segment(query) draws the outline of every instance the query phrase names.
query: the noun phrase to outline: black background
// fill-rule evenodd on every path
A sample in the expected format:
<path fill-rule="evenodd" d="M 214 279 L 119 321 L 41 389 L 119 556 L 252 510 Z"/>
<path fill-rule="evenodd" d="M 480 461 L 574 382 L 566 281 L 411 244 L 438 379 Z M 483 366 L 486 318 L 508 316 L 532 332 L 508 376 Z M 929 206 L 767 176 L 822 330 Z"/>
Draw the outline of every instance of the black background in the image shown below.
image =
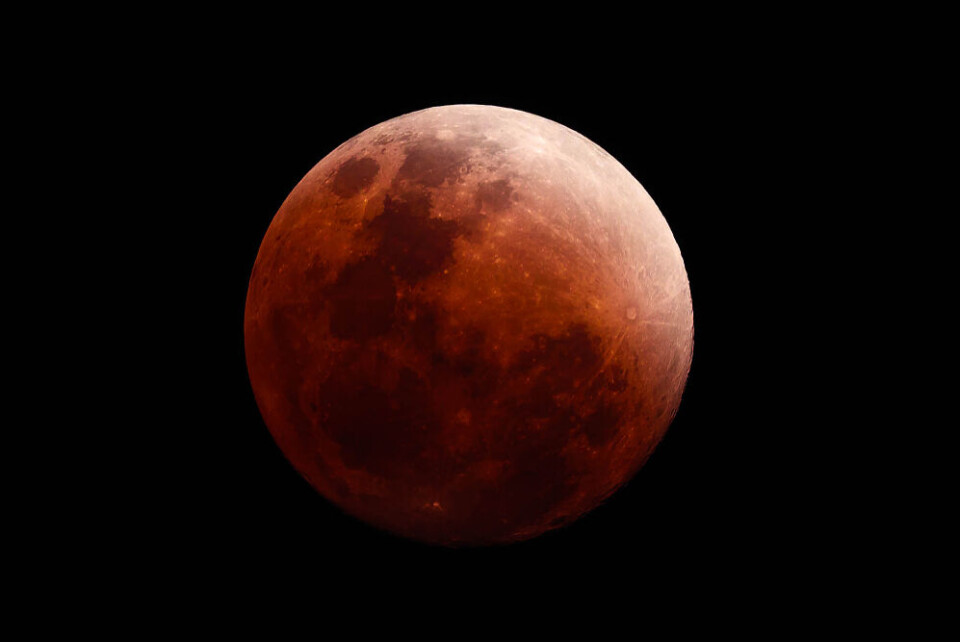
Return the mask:
<path fill-rule="evenodd" d="M 683 584 L 687 578 L 766 577 L 786 572 L 808 553 L 810 524 L 792 471 L 805 436 L 796 404 L 785 399 L 796 391 L 792 365 L 803 361 L 803 338 L 797 335 L 797 304 L 805 295 L 783 258 L 795 249 L 796 184 L 788 177 L 801 158 L 805 127 L 797 109 L 800 79 L 776 63 L 759 64 L 754 56 L 701 56 L 684 64 L 673 58 L 635 58 L 623 50 L 616 66 L 537 55 L 512 61 L 482 59 L 441 74 L 428 57 L 381 68 L 358 62 L 347 66 L 307 60 L 264 62 L 254 55 L 226 65 L 207 55 L 189 74 L 166 80 L 177 91 L 163 96 L 170 120 L 156 127 L 179 158 L 163 230 L 176 240 L 160 279 L 165 345 L 162 390 L 169 413 L 160 440 L 169 452 L 158 487 L 162 509 L 147 527 L 164 534 L 162 549 L 184 565 L 188 578 L 197 574 L 223 582 L 265 574 L 286 581 L 335 585 L 346 576 L 361 584 L 417 579 L 452 591 L 491 584 L 521 593 L 528 585 L 587 588 L 614 578 L 637 585 L 655 576 Z M 453 550 L 422 545 L 373 529 L 347 516 L 316 493 L 285 460 L 261 420 L 247 377 L 243 351 L 243 312 L 247 283 L 262 237 L 285 197 L 312 166 L 346 139 L 379 122 L 420 108 L 457 103 L 491 104 L 529 111 L 577 130 L 612 154 L 641 182 L 660 207 L 681 249 L 691 284 L 695 330 L 693 365 L 679 413 L 663 442 L 639 474 L 607 502 L 572 525 L 527 542 L 502 547 Z"/>

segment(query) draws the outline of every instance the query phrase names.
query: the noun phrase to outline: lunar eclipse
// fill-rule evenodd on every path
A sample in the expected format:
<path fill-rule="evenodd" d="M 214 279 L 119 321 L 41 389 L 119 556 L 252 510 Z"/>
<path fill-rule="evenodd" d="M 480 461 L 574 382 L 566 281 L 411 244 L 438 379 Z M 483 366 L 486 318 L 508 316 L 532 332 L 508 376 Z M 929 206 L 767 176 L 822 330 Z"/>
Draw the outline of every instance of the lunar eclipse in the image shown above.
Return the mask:
<path fill-rule="evenodd" d="M 528 539 L 571 522 L 598 505 L 638 471 L 664 435 L 679 406 L 693 355 L 693 319 L 689 284 L 679 248 L 659 208 L 636 179 L 602 148 L 560 124 L 520 111 L 490 106 L 456 105 L 410 113 L 372 127 L 341 145 L 317 164 L 290 193 L 266 232 L 249 281 L 244 320 L 245 352 L 250 381 L 264 421 L 284 455 L 321 495 L 360 520 L 407 538 L 450 546 L 501 544 Z"/>

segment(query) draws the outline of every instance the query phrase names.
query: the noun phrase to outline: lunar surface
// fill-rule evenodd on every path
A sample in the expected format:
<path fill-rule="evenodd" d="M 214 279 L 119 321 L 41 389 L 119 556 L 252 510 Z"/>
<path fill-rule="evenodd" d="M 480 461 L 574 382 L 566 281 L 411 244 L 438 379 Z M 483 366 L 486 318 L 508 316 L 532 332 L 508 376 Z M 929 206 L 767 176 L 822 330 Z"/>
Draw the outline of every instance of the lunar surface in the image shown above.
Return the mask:
<path fill-rule="evenodd" d="M 505 543 L 530 538 L 573 521 L 608 497 L 643 465 L 668 428 L 680 402 L 692 358 L 693 325 L 690 289 L 680 251 L 658 207 L 634 177 L 603 149 L 565 126 L 524 112 L 490 106 L 460 105 L 427 109 L 384 122 L 347 141 L 319 162 L 292 191 L 268 228 L 252 272 L 245 308 L 245 347 L 250 380 L 264 420 L 283 453 L 316 490 L 354 517 L 408 538 L 451 546 Z"/>

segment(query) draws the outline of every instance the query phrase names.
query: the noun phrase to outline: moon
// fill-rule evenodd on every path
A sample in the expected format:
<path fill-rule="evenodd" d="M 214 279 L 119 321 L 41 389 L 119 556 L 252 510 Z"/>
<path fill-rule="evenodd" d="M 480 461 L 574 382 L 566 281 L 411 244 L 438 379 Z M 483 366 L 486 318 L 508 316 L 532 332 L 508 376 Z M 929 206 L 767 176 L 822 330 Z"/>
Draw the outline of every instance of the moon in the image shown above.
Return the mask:
<path fill-rule="evenodd" d="M 526 540 L 569 523 L 595 507 L 632 477 L 653 452 L 678 410 L 693 355 L 693 316 L 689 283 L 678 245 L 658 207 L 637 180 L 606 151 L 569 128 L 526 112 L 491 106 L 457 105 L 426 109 L 383 122 L 348 140 L 320 161 L 289 194 L 265 234 L 249 281 L 244 320 L 245 353 L 252 388 L 265 423 L 285 457 L 321 495 L 360 520 L 407 538 L 449 546 L 478 546 Z"/>

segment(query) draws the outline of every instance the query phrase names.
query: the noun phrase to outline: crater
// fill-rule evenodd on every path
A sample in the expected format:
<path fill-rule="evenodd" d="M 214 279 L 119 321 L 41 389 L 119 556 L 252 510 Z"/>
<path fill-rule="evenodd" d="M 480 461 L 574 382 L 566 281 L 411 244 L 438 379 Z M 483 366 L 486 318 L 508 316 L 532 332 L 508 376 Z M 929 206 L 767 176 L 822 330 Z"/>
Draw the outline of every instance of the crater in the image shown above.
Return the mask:
<path fill-rule="evenodd" d="M 585 419 L 582 424 L 582 430 L 591 446 L 596 447 L 605 446 L 615 437 L 619 430 L 620 414 L 610 403 L 601 403 L 600 407 Z"/>
<path fill-rule="evenodd" d="M 592 370 L 599 367 L 601 360 L 599 348 L 600 339 L 589 332 L 588 327 L 582 323 L 568 325 L 563 335 L 557 337 L 538 333 L 532 337 L 533 347 L 520 352 L 515 363 L 515 369 L 527 370 L 537 365 L 548 366 L 552 371 L 552 376 L 572 378 L 586 374 L 592 374 Z"/>
<path fill-rule="evenodd" d="M 375 258 L 408 283 L 414 283 L 441 269 L 452 258 L 454 238 L 461 233 L 461 226 L 455 221 L 431 217 L 431 203 L 428 195 L 421 193 L 409 193 L 403 198 L 385 197 L 382 212 L 367 225 L 366 232 L 378 238 L 378 249 Z"/>
<path fill-rule="evenodd" d="M 417 143 L 408 147 L 406 157 L 397 174 L 397 178 L 404 179 L 429 187 L 438 187 L 446 181 L 456 179 L 462 170 L 467 167 L 470 150 L 469 146 L 461 144 L 452 144 L 446 141 L 434 139 Z"/>
<path fill-rule="evenodd" d="M 349 468 L 367 471 L 374 475 L 387 478 L 399 476 L 415 466 L 415 461 L 435 438 L 440 429 L 439 421 L 433 414 L 427 384 L 413 371 L 403 366 L 400 370 L 395 386 L 389 388 L 372 385 L 366 377 L 350 371 L 332 375 L 326 384 L 320 387 L 317 401 L 320 408 L 319 427 L 339 445 L 342 462 Z"/>
<path fill-rule="evenodd" d="M 495 181 L 481 182 L 479 185 L 477 198 L 481 206 L 493 212 L 497 212 L 503 210 L 511 204 L 511 199 L 512 189 L 508 179 L 500 179 Z"/>
<path fill-rule="evenodd" d="M 330 331 L 336 338 L 363 341 L 387 333 L 393 325 L 396 300 L 396 291 L 391 274 L 387 268 L 375 259 L 367 258 L 344 267 L 336 281 L 328 287 L 325 293 L 330 306 Z"/>
<path fill-rule="evenodd" d="M 343 198 L 351 197 L 370 186 L 379 172 L 380 167 L 378 162 L 372 158 L 366 157 L 358 158 L 354 157 L 343 163 L 336 172 L 331 188 L 334 193 Z"/>

